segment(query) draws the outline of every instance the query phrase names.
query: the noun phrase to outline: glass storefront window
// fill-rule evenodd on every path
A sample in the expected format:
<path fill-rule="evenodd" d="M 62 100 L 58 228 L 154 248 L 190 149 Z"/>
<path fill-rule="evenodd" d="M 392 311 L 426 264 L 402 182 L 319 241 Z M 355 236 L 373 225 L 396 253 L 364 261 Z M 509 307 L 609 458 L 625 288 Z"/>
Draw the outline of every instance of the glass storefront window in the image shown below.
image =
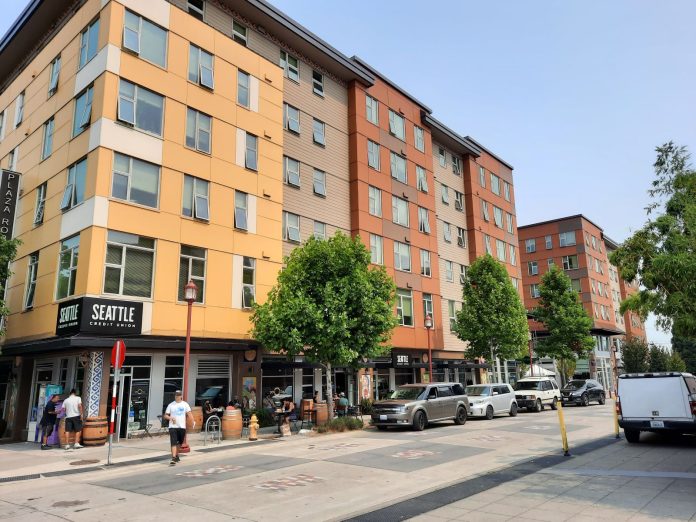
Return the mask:
<path fill-rule="evenodd" d="M 224 407 L 227 405 L 229 393 L 229 378 L 217 377 L 202 378 L 198 377 L 196 380 L 195 406 L 203 406 L 206 401 L 210 401 L 212 407 Z"/>
<path fill-rule="evenodd" d="M 414 374 L 414 370 L 409 368 L 407 369 L 399 368 L 395 370 L 395 386 L 399 387 L 398 386 L 406 384 L 411 384 L 416 382 Z"/>
<path fill-rule="evenodd" d="M 314 392 L 314 368 L 303 368 L 302 373 L 302 399 L 312 399 Z"/>
<path fill-rule="evenodd" d="M 162 413 L 163 414 L 167 407 L 174 399 L 176 390 L 183 390 L 183 370 L 184 358 L 179 356 L 167 356 L 165 364 L 165 375 L 163 396 Z"/>
<path fill-rule="evenodd" d="M 264 369 L 262 379 L 262 396 L 264 397 L 269 393 L 276 391 L 282 396 L 294 397 L 293 388 L 293 372 L 292 368 L 277 368 L 273 369 Z"/>

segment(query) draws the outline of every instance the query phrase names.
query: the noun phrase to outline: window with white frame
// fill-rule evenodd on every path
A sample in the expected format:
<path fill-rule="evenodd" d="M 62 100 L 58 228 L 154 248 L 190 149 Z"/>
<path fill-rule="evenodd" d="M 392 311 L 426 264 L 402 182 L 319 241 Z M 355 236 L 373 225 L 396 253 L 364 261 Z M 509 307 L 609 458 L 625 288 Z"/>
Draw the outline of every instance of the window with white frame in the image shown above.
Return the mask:
<path fill-rule="evenodd" d="M 571 289 L 579 293 L 581 293 L 581 281 L 578 279 L 572 279 L 571 282 Z"/>
<path fill-rule="evenodd" d="M 551 269 L 555 264 L 554 259 L 552 258 L 548 258 L 547 261 L 547 266 L 548 270 L 552 270 Z"/>
<path fill-rule="evenodd" d="M 290 79 L 298 83 L 300 82 L 299 62 L 297 58 L 289 54 L 285 51 L 281 50 L 280 53 L 280 66 L 285 72 L 285 76 Z"/>
<path fill-rule="evenodd" d="M 578 259 L 577 255 L 562 256 L 562 264 L 564 270 L 573 270 L 579 268 Z"/>
<path fill-rule="evenodd" d="M 59 83 L 59 78 L 61 66 L 61 56 L 59 55 L 52 61 L 50 67 L 50 71 L 48 93 L 49 98 L 53 96 L 57 92 Z"/>
<path fill-rule="evenodd" d="M 152 296 L 152 285 L 154 269 L 155 239 L 127 233 L 109 230 L 107 236 L 107 245 L 103 293 L 148 298 Z"/>
<path fill-rule="evenodd" d="M 525 245 L 526 253 L 531 253 L 536 252 L 536 241 L 534 238 L 530 239 L 525 240 Z"/>
<path fill-rule="evenodd" d="M 187 0 L 187 10 L 190 15 L 197 19 L 202 21 L 204 20 L 204 16 L 205 0 Z"/>
<path fill-rule="evenodd" d="M 397 289 L 396 293 L 397 303 L 397 316 L 399 324 L 405 326 L 413 326 L 414 323 L 412 301 L 412 292 L 409 290 Z"/>
<path fill-rule="evenodd" d="M 61 202 L 61 210 L 67 210 L 72 208 L 84 200 L 87 168 L 87 159 L 84 158 L 68 168 L 67 182 Z"/>
<path fill-rule="evenodd" d="M 249 92 L 250 86 L 250 75 L 242 70 L 238 70 L 237 75 L 237 103 L 242 106 L 248 108 L 250 107 L 250 96 Z"/>
<path fill-rule="evenodd" d="M 445 280 L 448 282 L 452 282 L 454 281 L 453 270 L 453 262 L 448 260 L 445 260 Z"/>
<path fill-rule="evenodd" d="M 54 117 L 52 117 L 43 125 L 43 141 L 41 159 L 43 160 L 49 157 L 52 153 L 53 143 L 53 139 L 55 124 Z"/>
<path fill-rule="evenodd" d="M 64 239 L 61 243 L 59 254 L 59 263 L 57 279 L 56 299 L 62 299 L 74 295 L 78 264 L 78 260 L 80 236 L 79 234 L 70 238 Z"/>
<path fill-rule="evenodd" d="M 191 148 L 204 153 L 211 154 L 211 131 L 212 119 L 210 116 L 191 108 L 187 108 L 186 137 L 185 143 L 187 147 Z"/>
<path fill-rule="evenodd" d="M 511 192 L 510 188 L 511 188 L 509 183 L 505 181 L 503 181 L 504 193 L 504 198 L 507 202 L 511 201 Z"/>
<path fill-rule="evenodd" d="M 511 277 L 511 281 L 515 290 L 519 290 L 519 282 L 517 278 Z"/>
<path fill-rule="evenodd" d="M 182 207 L 182 215 L 207 221 L 209 218 L 209 181 L 184 174 L 183 200 Z"/>
<path fill-rule="evenodd" d="M 12 171 L 17 171 L 17 166 L 19 158 L 19 145 L 10 151 L 8 159 L 8 169 Z"/>
<path fill-rule="evenodd" d="M 286 103 L 284 105 L 284 125 L 285 129 L 298 134 L 300 133 L 300 113 L 299 109 Z"/>
<path fill-rule="evenodd" d="M 380 236 L 374 234 L 370 234 L 370 243 L 371 263 L 380 265 L 384 265 L 383 248 L 383 238 Z"/>
<path fill-rule="evenodd" d="M 597 287 L 598 293 L 601 297 L 602 296 L 604 292 L 604 287 L 602 282 L 600 281 L 597 282 Z"/>
<path fill-rule="evenodd" d="M 591 283 L 591 292 L 592 294 L 596 294 L 596 283 L 594 279 L 590 279 Z"/>
<path fill-rule="evenodd" d="M 448 311 L 449 327 L 451 332 L 455 331 L 456 327 L 456 309 L 454 300 L 448 300 Z"/>
<path fill-rule="evenodd" d="M 514 232 L 513 225 L 513 218 L 511 214 L 507 213 L 506 214 L 506 220 L 507 232 L 511 234 L 515 233 Z"/>
<path fill-rule="evenodd" d="M 245 168 L 256 171 L 258 168 L 258 137 L 254 135 L 247 132 L 245 135 Z"/>
<path fill-rule="evenodd" d="M 379 102 L 374 98 L 366 94 L 366 119 L 373 124 L 378 125 L 379 123 Z"/>
<path fill-rule="evenodd" d="M 160 171 L 160 166 L 118 153 L 114 153 L 114 166 L 112 184 L 112 197 L 157 209 L 158 202 Z"/>
<path fill-rule="evenodd" d="M 202 248 L 185 245 L 181 245 L 179 278 L 178 291 L 178 301 L 185 301 L 185 288 L 190 280 L 196 285 L 198 289 L 195 302 L 200 303 L 204 302 L 205 285 L 206 263 L 207 253 L 206 249 Z"/>
<path fill-rule="evenodd" d="M 447 155 L 446 150 L 442 147 L 438 147 L 438 161 L 440 166 L 442 167 L 446 167 L 447 161 Z"/>
<path fill-rule="evenodd" d="M 510 263 L 512 266 L 516 266 L 516 247 L 513 245 L 509 245 L 509 251 Z"/>
<path fill-rule="evenodd" d="M 167 31 L 129 10 L 126 10 L 123 34 L 123 47 L 129 51 L 136 54 L 140 57 L 161 67 L 166 67 L 167 42 Z"/>
<path fill-rule="evenodd" d="M 73 120 L 72 136 L 74 137 L 82 133 L 90 125 L 92 108 L 93 92 L 93 86 L 89 85 L 75 100 L 75 108 Z"/>
<path fill-rule="evenodd" d="M 396 270 L 411 272 L 411 255 L 410 246 L 406 244 L 396 241 L 394 241 L 394 265 Z"/>
<path fill-rule="evenodd" d="M 530 276 L 533 275 L 537 275 L 538 273 L 538 262 L 536 261 L 530 261 L 527 263 L 528 267 L 528 273 Z"/>
<path fill-rule="evenodd" d="M 431 277 L 432 273 L 431 268 L 431 255 L 430 251 L 425 250 L 421 249 L 420 252 L 420 257 L 421 275 L 427 277 Z"/>
<path fill-rule="evenodd" d="M 244 309 L 248 309 L 252 308 L 255 301 L 255 283 L 256 261 L 254 258 L 244 256 L 243 259 L 242 288 L 242 306 Z"/>
<path fill-rule="evenodd" d="M 428 186 L 426 170 L 422 167 L 416 164 L 417 184 L 417 189 L 425 193 L 428 193 Z"/>
<path fill-rule="evenodd" d="M 368 188 L 369 210 L 369 214 L 380 217 L 382 216 L 382 194 L 381 190 L 373 186 L 369 186 Z"/>
<path fill-rule="evenodd" d="M 407 184 L 406 158 L 392 151 L 390 153 L 390 159 L 391 177 L 403 183 Z"/>
<path fill-rule="evenodd" d="M 494 194 L 499 195 L 500 195 L 500 178 L 492 173 L 490 174 L 491 178 L 491 190 Z"/>
<path fill-rule="evenodd" d="M 407 227 L 409 226 L 409 218 L 408 203 L 406 200 L 399 198 L 395 196 L 392 196 L 392 218 L 393 222 L 401 225 Z"/>
<path fill-rule="evenodd" d="M 212 54 L 190 43 L 188 79 L 192 82 L 212 90 L 214 87 L 214 79 L 213 58 Z"/>
<path fill-rule="evenodd" d="M 432 294 L 426 293 L 422 293 L 423 309 L 423 318 L 430 316 L 433 327 L 435 324 L 435 317 L 433 311 L 433 299 Z"/>
<path fill-rule="evenodd" d="M 234 224 L 235 228 L 243 230 L 248 230 L 248 211 L 249 213 L 248 204 L 248 195 L 247 193 L 235 190 Z"/>
<path fill-rule="evenodd" d="M 284 156 L 284 182 L 289 185 L 297 187 L 300 187 L 301 180 L 300 175 L 300 162 L 290 157 Z"/>
<path fill-rule="evenodd" d="M 37 278 L 39 258 L 39 252 L 38 251 L 29 255 L 27 274 L 27 280 L 25 288 L 24 305 L 24 310 L 33 308 Z"/>
<path fill-rule="evenodd" d="M 481 166 L 479 166 L 479 182 L 481 186 L 481 187 L 486 188 L 486 182 L 485 169 Z"/>
<path fill-rule="evenodd" d="M 416 125 L 414 125 L 414 140 L 415 148 L 423 153 L 425 151 L 424 136 L 424 129 L 423 129 Z"/>
<path fill-rule="evenodd" d="M 502 209 L 498 208 L 499 207 L 494 206 L 494 220 L 495 226 L 501 229 L 503 229 L 503 213 Z"/>
<path fill-rule="evenodd" d="M 599 318 L 598 304 L 597 306 L 596 302 L 593 306 L 594 310 L 594 314 L 595 318 Z"/>
<path fill-rule="evenodd" d="M 368 139 L 368 166 L 378 171 L 380 170 L 380 145 Z"/>
<path fill-rule="evenodd" d="M 553 247 L 552 235 L 546 235 L 545 238 L 545 247 L 548 251 L 548 249 L 552 249 Z"/>
<path fill-rule="evenodd" d="M 453 155 L 452 158 L 452 168 L 453 172 L 455 175 L 460 176 L 461 174 L 461 161 L 459 157 Z"/>
<path fill-rule="evenodd" d="M 597 250 L 597 241 L 595 236 L 591 236 L 591 245 L 593 249 Z"/>
<path fill-rule="evenodd" d="M 450 243 L 451 243 L 451 235 L 452 237 L 451 228 L 451 224 L 447 222 L 443 222 L 443 238 L 445 242 Z"/>
<path fill-rule="evenodd" d="M 232 32 L 232 37 L 234 41 L 246 47 L 248 43 L 248 28 L 236 21 L 233 21 Z"/>
<path fill-rule="evenodd" d="M 405 121 L 403 117 L 390 109 L 389 112 L 389 132 L 394 136 L 403 141 L 405 141 Z"/>
<path fill-rule="evenodd" d="M 324 198 L 327 194 L 326 184 L 327 182 L 326 173 L 318 169 L 314 169 L 313 180 L 313 192 L 315 195 L 324 196 Z"/>
<path fill-rule="evenodd" d="M 300 241 L 300 216 L 296 214 L 285 211 L 283 213 L 283 239 L 289 241 L 299 243 Z"/>
<path fill-rule="evenodd" d="M 538 284 L 531 284 L 530 287 L 530 292 L 531 298 L 535 298 L 535 299 L 540 297 L 540 289 Z"/>
<path fill-rule="evenodd" d="M 313 143 L 324 146 L 325 144 L 325 123 L 317 119 L 313 119 Z"/>
<path fill-rule="evenodd" d="M 314 237 L 318 239 L 322 240 L 326 239 L 327 234 L 326 231 L 326 223 L 320 222 L 315 220 L 314 223 Z"/>
<path fill-rule="evenodd" d="M 559 233 L 559 243 L 560 247 L 571 246 L 575 245 L 576 243 L 575 231 L 565 232 Z"/>
<path fill-rule="evenodd" d="M 38 225 L 42 223 L 44 218 L 46 197 L 47 189 L 47 182 L 45 182 L 38 186 L 36 190 L 36 201 L 34 218 L 33 223 L 34 225 Z"/>
<path fill-rule="evenodd" d="M 457 227 L 457 245 L 462 248 L 466 248 L 466 238 L 465 231 L 462 227 Z"/>
<path fill-rule="evenodd" d="M 162 133 L 164 106 L 164 97 L 149 90 L 125 80 L 121 79 L 119 89 L 119 96 L 117 117 L 120 122 L 125 123 L 143 131 L 148 132 L 161 137 Z"/>
<path fill-rule="evenodd" d="M 490 217 L 489 210 L 488 202 L 484 200 L 481 200 L 482 210 L 482 215 L 483 219 L 487 222 L 490 221 Z"/>
<path fill-rule="evenodd" d="M 324 75 L 318 71 L 314 70 L 312 75 L 313 89 L 313 93 L 318 95 L 324 98 Z"/>
<path fill-rule="evenodd" d="M 430 234 L 429 215 L 428 210 L 422 207 L 418 207 L 419 232 L 421 232 L 426 234 Z"/>
<path fill-rule="evenodd" d="M 92 22 L 81 32 L 80 39 L 80 45 L 78 69 L 80 69 L 93 58 L 98 53 L 99 35 L 99 19 L 97 19 Z"/>
<path fill-rule="evenodd" d="M 505 262 L 506 260 L 506 245 L 504 241 L 497 239 L 496 240 L 496 251 L 498 260 Z"/>
<path fill-rule="evenodd" d="M 484 242 L 485 250 L 487 254 L 492 255 L 492 249 L 491 238 L 488 234 L 484 234 Z"/>
<path fill-rule="evenodd" d="M 464 197 L 463 193 L 460 192 L 455 190 L 455 210 L 462 212 L 463 212 L 464 208 Z"/>
<path fill-rule="evenodd" d="M 443 204 L 449 205 L 449 198 L 448 187 L 442 183 L 441 188 L 441 200 Z"/>

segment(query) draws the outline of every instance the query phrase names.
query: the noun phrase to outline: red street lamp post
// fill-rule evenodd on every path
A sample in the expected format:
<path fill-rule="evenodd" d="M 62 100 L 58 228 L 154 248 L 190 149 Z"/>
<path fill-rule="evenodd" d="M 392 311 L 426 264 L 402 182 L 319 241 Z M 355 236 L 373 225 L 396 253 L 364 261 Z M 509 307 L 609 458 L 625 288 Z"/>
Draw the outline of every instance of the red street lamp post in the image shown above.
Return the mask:
<path fill-rule="evenodd" d="M 189 370 L 190 348 L 191 329 L 192 309 L 192 304 L 196 301 L 197 295 L 197 286 L 190 280 L 184 287 L 185 293 L 185 299 L 188 308 L 187 313 L 187 321 L 184 366 L 184 386 L 183 393 L 184 401 L 188 402 L 188 389 L 189 391 L 188 382 Z"/>
<path fill-rule="evenodd" d="M 433 327 L 433 323 L 431 315 L 427 314 L 425 318 L 425 323 L 424 323 L 426 330 L 427 336 L 428 354 L 429 370 L 429 374 L 430 382 L 434 382 L 434 379 L 432 363 L 432 353 L 430 339 L 430 331 Z"/>

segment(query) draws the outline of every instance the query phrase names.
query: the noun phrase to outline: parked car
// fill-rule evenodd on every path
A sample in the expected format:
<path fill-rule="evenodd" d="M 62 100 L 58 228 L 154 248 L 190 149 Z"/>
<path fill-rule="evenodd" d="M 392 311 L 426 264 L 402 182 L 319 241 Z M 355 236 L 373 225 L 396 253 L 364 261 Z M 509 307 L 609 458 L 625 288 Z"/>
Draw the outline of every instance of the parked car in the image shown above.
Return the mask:
<path fill-rule="evenodd" d="M 560 390 L 555 380 L 549 376 L 541 376 L 539 377 L 525 377 L 519 380 L 515 386 L 516 394 L 516 400 L 519 408 L 525 408 L 529 411 L 534 411 L 539 412 L 543 410 L 545 405 L 549 405 L 554 411 L 561 396 Z"/>
<path fill-rule="evenodd" d="M 618 390 L 617 411 L 619 419 L 619 425 L 623 428 L 626 439 L 629 443 L 638 443 L 641 431 L 654 432 L 671 432 L 680 434 L 696 432 L 696 378 L 690 373 L 665 372 L 663 373 L 628 374 L 619 375 Z"/>
<path fill-rule="evenodd" d="M 421 384 L 411 384 L 399 386 L 391 395 L 389 399 L 375 402 L 371 416 L 372 424 L 385 431 L 389 426 L 411 426 L 414 430 L 422 431 L 429 423 L 446 420 L 454 420 L 455 424 L 462 425 L 466 422 L 469 412 L 469 401 L 461 384 L 457 383 L 423 383 Z"/>
<path fill-rule="evenodd" d="M 563 405 L 572 404 L 588 406 L 591 401 L 596 401 L 601 405 L 605 404 L 606 397 L 604 388 L 598 381 L 591 379 L 570 380 L 561 390 L 561 399 Z"/>
<path fill-rule="evenodd" d="M 495 414 L 508 414 L 513 417 L 517 415 L 518 407 L 513 388 L 509 384 L 503 383 L 494 383 L 490 384 L 472 385 L 466 387 L 466 394 L 469 399 L 470 411 L 470 416 L 485 416 L 488 420 L 492 420 Z"/>
<path fill-rule="evenodd" d="M 197 405 L 203 405 L 206 401 L 210 401 L 212 405 L 217 403 L 216 402 L 220 397 L 223 387 L 224 386 L 210 386 L 201 393 L 196 396 L 195 400 Z"/>

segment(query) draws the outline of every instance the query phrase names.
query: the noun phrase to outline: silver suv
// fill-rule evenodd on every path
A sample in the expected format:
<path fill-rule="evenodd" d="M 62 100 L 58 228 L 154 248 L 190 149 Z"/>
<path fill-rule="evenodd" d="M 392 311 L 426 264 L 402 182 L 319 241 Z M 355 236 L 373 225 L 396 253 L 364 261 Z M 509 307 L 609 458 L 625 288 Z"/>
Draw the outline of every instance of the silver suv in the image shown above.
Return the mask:
<path fill-rule="evenodd" d="M 399 386 L 387 400 L 379 401 L 374 404 L 371 416 L 372 424 L 385 431 L 389 426 L 410 426 L 415 430 L 420 431 L 424 429 L 428 423 L 446 420 L 454 420 L 455 424 L 462 425 L 466 422 L 469 412 L 469 402 L 462 385 L 458 383 L 423 383 Z"/>

